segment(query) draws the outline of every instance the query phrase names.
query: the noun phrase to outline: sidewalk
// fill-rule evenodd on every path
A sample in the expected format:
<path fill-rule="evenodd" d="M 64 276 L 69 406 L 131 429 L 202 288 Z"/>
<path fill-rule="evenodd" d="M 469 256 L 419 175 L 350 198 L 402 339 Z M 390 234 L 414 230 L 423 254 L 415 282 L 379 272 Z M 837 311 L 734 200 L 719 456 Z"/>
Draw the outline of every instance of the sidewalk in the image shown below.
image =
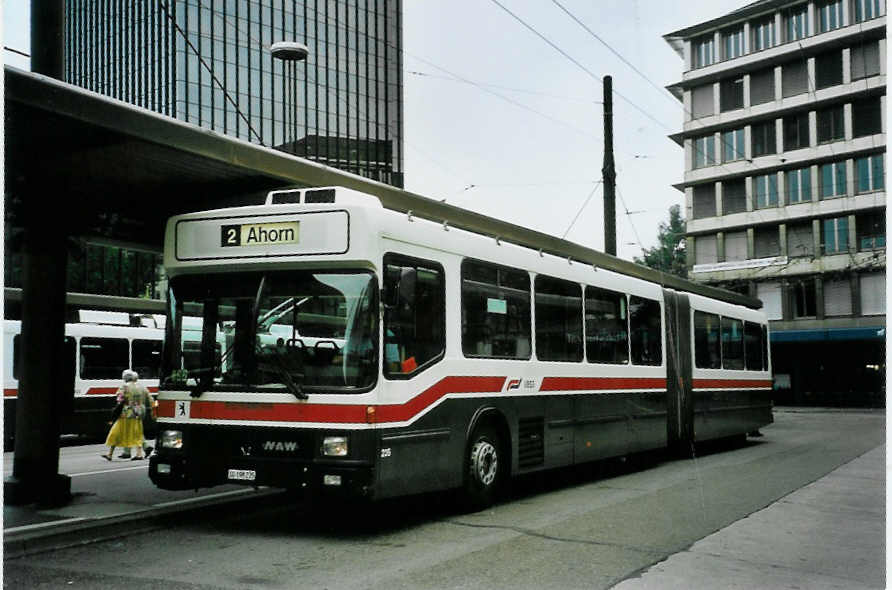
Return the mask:
<path fill-rule="evenodd" d="M 102 461 L 99 455 L 107 449 L 100 444 L 61 448 L 60 471 L 71 476 L 72 501 L 60 507 L 41 507 L 36 504 L 20 506 L 3 505 L 4 558 L 55 548 L 82 544 L 115 537 L 136 530 L 149 530 L 219 506 L 231 507 L 235 503 L 250 501 L 255 502 L 261 497 L 281 495 L 280 490 L 232 486 L 174 492 L 162 490 L 154 486 L 146 475 L 147 461 L 133 463 L 128 460 Z M 11 472 L 12 453 L 4 453 L 4 474 Z"/>
<path fill-rule="evenodd" d="M 792 493 L 771 505 L 695 543 L 689 548 L 648 569 L 638 577 L 626 580 L 615 586 L 615 590 L 652 590 L 706 588 L 738 589 L 767 588 L 849 589 L 885 588 L 885 444 L 842 466 L 818 480 Z"/>

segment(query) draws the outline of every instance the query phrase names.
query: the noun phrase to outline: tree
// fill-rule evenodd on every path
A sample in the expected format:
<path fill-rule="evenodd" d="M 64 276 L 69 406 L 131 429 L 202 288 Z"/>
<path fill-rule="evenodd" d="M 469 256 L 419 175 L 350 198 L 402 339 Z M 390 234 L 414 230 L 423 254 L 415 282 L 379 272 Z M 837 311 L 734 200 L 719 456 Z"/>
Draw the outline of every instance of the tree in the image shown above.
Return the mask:
<path fill-rule="evenodd" d="M 669 210 L 669 222 L 660 222 L 658 229 L 658 245 L 653 248 L 643 248 L 643 258 L 635 257 L 633 261 L 648 267 L 685 278 L 687 277 L 687 268 L 685 244 L 684 238 L 687 224 L 681 214 L 680 205 L 673 205 Z"/>

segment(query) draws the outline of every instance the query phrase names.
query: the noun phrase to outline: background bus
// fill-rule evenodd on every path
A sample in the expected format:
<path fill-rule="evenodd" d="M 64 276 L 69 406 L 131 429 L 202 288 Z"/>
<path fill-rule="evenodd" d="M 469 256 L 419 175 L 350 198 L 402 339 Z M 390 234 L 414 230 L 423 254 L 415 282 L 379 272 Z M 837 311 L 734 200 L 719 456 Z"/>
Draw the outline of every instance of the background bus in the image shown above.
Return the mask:
<path fill-rule="evenodd" d="M 153 393 L 157 391 L 163 335 L 164 316 L 85 310 L 79 310 L 79 322 L 65 324 L 65 336 L 70 355 L 68 359 L 75 376 L 73 411 L 63 413 L 61 433 L 103 438 L 108 432 L 111 411 L 115 404 L 115 397 L 124 369 L 131 368 L 139 373 L 141 383 Z M 11 451 L 14 443 L 16 414 L 16 402 L 19 393 L 21 321 L 4 319 L 3 329 L 4 347 L 4 450 Z M 47 367 L 47 370 L 67 370 L 62 367 Z"/>

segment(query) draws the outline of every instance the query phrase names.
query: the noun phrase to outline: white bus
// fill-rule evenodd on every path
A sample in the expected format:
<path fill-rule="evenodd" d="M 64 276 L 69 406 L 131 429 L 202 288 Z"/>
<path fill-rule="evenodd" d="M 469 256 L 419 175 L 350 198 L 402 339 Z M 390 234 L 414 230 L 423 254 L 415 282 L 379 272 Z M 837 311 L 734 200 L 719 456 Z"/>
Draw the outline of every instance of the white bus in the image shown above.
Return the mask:
<path fill-rule="evenodd" d="M 73 412 L 62 412 L 61 433 L 96 437 L 105 435 L 109 428 L 108 424 L 123 370 L 131 368 L 139 373 L 141 382 L 152 392 L 157 392 L 163 336 L 164 316 L 87 310 L 79 310 L 79 322 L 65 323 L 65 336 L 70 357 L 67 361 L 74 372 Z M 20 345 L 21 322 L 17 320 L 4 320 L 3 328 L 4 348 L 4 450 L 12 450 L 15 434 L 16 402 L 18 398 L 21 356 Z M 47 367 L 47 370 L 66 371 L 65 367 Z"/>
<path fill-rule="evenodd" d="M 595 266 L 552 247 L 548 252 L 383 207 L 378 198 L 341 187 L 272 193 L 264 204 L 176 216 L 167 223 L 164 258 L 169 284 L 165 348 L 158 401 L 159 443 L 150 463 L 150 478 L 162 489 L 188 489 L 234 482 L 376 498 L 453 488 L 461 489 L 470 507 L 490 504 L 506 477 L 667 446 L 684 447 L 708 439 L 743 436 L 772 422 L 770 365 L 766 317 L 755 300 L 676 279 L 646 280 L 654 271 L 617 272 L 633 265 L 621 261 Z M 184 370 L 183 309 L 203 318 L 198 368 Z M 555 240 L 571 254 L 580 247 Z"/>

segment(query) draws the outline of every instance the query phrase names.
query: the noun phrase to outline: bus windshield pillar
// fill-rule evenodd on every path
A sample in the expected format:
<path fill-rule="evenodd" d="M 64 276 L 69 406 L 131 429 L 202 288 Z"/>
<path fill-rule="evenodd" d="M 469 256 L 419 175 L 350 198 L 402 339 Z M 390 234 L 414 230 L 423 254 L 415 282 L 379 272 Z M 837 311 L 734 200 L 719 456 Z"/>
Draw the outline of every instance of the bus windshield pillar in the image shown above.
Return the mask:
<path fill-rule="evenodd" d="M 24 239 L 22 316 L 21 331 L 22 371 L 16 405 L 15 448 L 12 475 L 4 481 L 4 501 L 12 505 L 39 502 L 46 505 L 58 505 L 70 500 L 70 477 L 58 474 L 61 412 L 70 405 L 67 398 L 73 395 L 71 374 L 61 368 L 71 361 L 64 356 L 65 309 L 67 252 L 67 232 L 62 228 L 64 221 L 54 222 L 48 219 L 43 222 L 35 221 L 26 225 Z"/>

